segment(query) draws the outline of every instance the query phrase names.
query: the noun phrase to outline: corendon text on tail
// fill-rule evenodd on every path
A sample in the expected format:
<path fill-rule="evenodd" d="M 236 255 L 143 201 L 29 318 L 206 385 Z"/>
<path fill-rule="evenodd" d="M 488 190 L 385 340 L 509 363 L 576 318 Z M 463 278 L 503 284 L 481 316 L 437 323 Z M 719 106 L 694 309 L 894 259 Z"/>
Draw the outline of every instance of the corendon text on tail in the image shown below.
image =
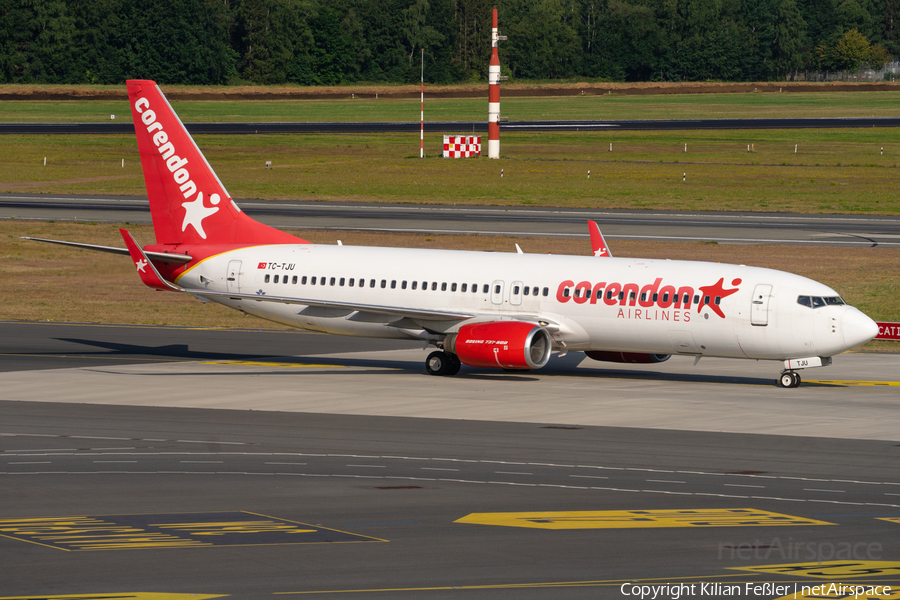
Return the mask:
<path fill-rule="evenodd" d="M 452 376 L 464 365 L 474 368 L 538 369 L 546 365 L 552 352 L 584 352 L 593 359 L 620 362 L 661 362 L 673 354 L 774 360 L 784 363 L 778 385 L 794 387 L 801 382 L 797 370 L 831 364 L 831 357 L 872 339 L 879 332 L 876 323 L 843 301 L 836 291 L 815 281 L 789 273 L 740 265 L 612 257 L 595 222 L 589 222 L 593 256 L 575 256 L 315 245 L 252 220 L 238 208 L 154 81 L 132 80 L 127 86 L 157 243 L 142 247 L 123 229 L 124 248 L 114 250 L 130 256 L 142 281 L 152 288 L 185 293 L 288 326 L 341 335 L 423 340 L 437 348 L 424 359 L 427 373 Z M 84 248 L 101 250 L 91 244 L 55 241 Z"/>

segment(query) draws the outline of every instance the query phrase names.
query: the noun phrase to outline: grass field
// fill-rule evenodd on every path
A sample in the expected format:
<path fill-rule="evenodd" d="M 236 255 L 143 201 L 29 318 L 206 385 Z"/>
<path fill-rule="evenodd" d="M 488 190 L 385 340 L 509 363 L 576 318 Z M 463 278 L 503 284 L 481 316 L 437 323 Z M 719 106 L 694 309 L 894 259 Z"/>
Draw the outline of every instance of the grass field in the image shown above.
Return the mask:
<path fill-rule="evenodd" d="M 181 325 L 204 327 L 271 327 L 275 325 L 211 303 L 203 304 L 188 295 L 154 292 L 141 283 L 127 257 L 72 249 L 18 239 L 22 236 L 62 239 L 123 247 L 116 225 L 0 221 L 0 281 L 4 282 L 0 300 L 0 319 Z M 740 263 L 790 271 L 816 279 L 836 289 L 848 301 L 877 320 L 896 320 L 900 312 L 900 249 L 758 246 L 730 246 L 701 243 L 675 243 L 616 241 L 612 249 L 617 256 L 635 256 Z M 480 250 L 511 252 L 517 242 L 527 253 L 590 254 L 588 240 L 477 236 L 409 235 L 351 232 L 300 231 L 291 233 L 317 243 L 335 243 L 338 235 L 346 245 L 394 246 Z M 151 243 L 154 237 L 149 226 L 127 226 L 141 244 Z M 871 342 L 864 348 L 875 350 L 900 350 L 895 342 Z"/>
<path fill-rule="evenodd" d="M 501 112 L 512 121 L 548 120 L 690 119 L 707 118 L 747 118 L 900 117 L 900 92 L 874 92 L 676 94 L 641 96 L 610 95 L 606 96 L 524 97 L 502 98 Z M 349 99 L 308 100 L 173 101 L 172 105 L 184 122 L 322 122 L 419 121 L 420 99 Z M 96 100 L 49 101 L 11 100 L 0 102 L 0 122 L 109 122 L 112 114 L 118 121 L 131 119 L 127 100 L 118 101 Z M 426 98 L 426 120 L 431 121 L 484 121 L 487 117 L 486 89 L 484 98 Z"/>
<path fill-rule="evenodd" d="M 198 143 L 234 198 L 245 198 L 548 206 L 601 208 L 898 214 L 900 207 L 895 189 L 900 173 L 900 129 L 629 132 L 503 134 L 501 159 L 440 160 L 441 136 L 433 134 L 426 139 L 427 160 L 418 159 L 418 135 L 296 135 L 196 136 Z M 104 225 L 0 221 L 0 319 L 52 320 L 214 326 L 272 326 L 213 304 L 201 304 L 189 297 L 151 292 L 139 283 L 127 259 L 22 241 L 18 236 L 52 237 L 121 246 L 116 227 Z M 521 120 L 797 116 L 900 116 L 900 92 L 858 92 L 850 94 L 722 94 L 508 99 L 503 111 Z M 900 320 L 900 250 L 644 243 L 621 241 L 613 249 L 616 255 L 679 258 L 750 264 L 797 272 L 828 284 L 869 315 L 880 320 Z M 7 136 L 0 145 L 0 192 L 145 195 L 134 136 L 103 136 Z M 419 103 L 405 100 L 222 102 L 184 102 L 174 105 L 185 121 L 279 121 L 416 120 Z M 0 102 L 0 121 L 84 122 L 130 118 L 126 102 Z M 341 232 L 346 244 L 459 248 L 510 251 L 513 239 L 472 236 L 395 236 Z M 445 100 L 429 102 L 430 120 L 483 120 L 484 100 Z M 586 241 L 535 239 L 515 240 L 528 252 L 586 254 Z M 334 243 L 334 234 L 299 232 L 310 241 Z M 141 243 L 153 240 L 149 227 L 132 227 Z M 866 345 L 868 349 L 898 350 L 898 344 L 883 342 Z"/>
<path fill-rule="evenodd" d="M 697 210 L 776 211 L 811 213 L 859 212 L 889 214 L 900 212 L 895 185 L 900 179 L 900 129 L 802 130 L 560 133 L 505 134 L 501 141 L 502 158 L 496 161 L 485 158 L 447 160 L 439 158 L 442 137 L 433 133 L 426 140 L 426 160 L 418 159 L 418 134 L 196 136 L 198 143 L 232 195 L 241 198 L 561 206 Z M 33 136 L 7 136 L 0 147 L 0 192 L 73 193 L 145 195 L 135 141 L 132 136 Z M 265 160 L 273 161 L 273 169 L 264 169 Z"/>

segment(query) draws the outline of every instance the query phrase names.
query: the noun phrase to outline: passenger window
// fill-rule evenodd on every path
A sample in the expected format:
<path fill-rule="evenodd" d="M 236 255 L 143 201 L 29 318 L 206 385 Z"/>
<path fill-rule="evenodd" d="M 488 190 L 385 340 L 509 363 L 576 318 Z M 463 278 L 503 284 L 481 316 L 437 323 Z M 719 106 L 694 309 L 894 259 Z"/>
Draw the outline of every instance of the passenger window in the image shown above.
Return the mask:
<path fill-rule="evenodd" d="M 501 287 L 500 285 L 496 285 L 495 288 L 494 293 L 499 294 L 501 291 Z"/>
<path fill-rule="evenodd" d="M 700 297 L 699 295 L 695 295 L 694 298 L 694 305 L 699 304 Z M 687 293 L 686 296 L 687 298 Z"/>
<path fill-rule="evenodd" d="M 412 289 L 415 290 L 417 289 L 418 283 L 417 281 L 413 281 L 412 284 Z"/>
<path fill-rule="evenodd" d="M 370 282 L 370 288 L 375 288 L 376 286 L 376 281 L 375 279 L 371 279 Z"/>
<path fill-rule="evenodd" d="M 326 284 L 326 277 L 322 276 L 321 278 L 320 276 L 320 284 L 321 286 L 325 286 Z M 332 284 L 333 286 L 333 283 Z"/>
<path fill-rule="evenodd" d="M 514 286 L 513 293 L 514 295 L 518 295 L 520 290 L 520 287 L 518 286 Z"/>
<path fill-rule="evenodd" d="M 345 278 L 341 277 L 339 283 L 340 286 L 344 286 L 345 284 Z"/>
<path fill-rule="evenodd" d="M 636 294 L 633 290 L 629 295 L 629 299 L 630 301 L 634 301 L 636 298 Z"/>
<path fill-rule="evenodd" d="M 574 297 L 576 298 L 580 298 L 580 294 L 581 290 L 577 288 L 574 291 Z"/>
<path fill-rule="evenodd" d="M 585 298 L 591 298 L 592 289 L 586 289 L 585 292 Z"/>
<path fill-rule="evenodd" d="M 819 308 L 823 306 L 825 306 L 825 302 L 823 298 L 821 297 L 812 297 L 811 299 L 813 303 L 813 308 Z"/>
<path fill-rule="evenodd" d="M 547 297 L 549 292 L 549 288 L 545 287 L 544 287 L 542 291 L 542 295 L 545 297 Z"/>
<path fill-rule="evenodd" d="M 423 291 L 427 291 L 428 287 L 428 285 L 427 281 L 423 281 L 422 283 L 422 287 Z"/>
<path fill-rule="evenodd" d="M 704 303 L 707 305 L 709 305 L 710 301 L 710 296 L 706 295 L 705 297 L 704 295 Z"/>
<path fill-rule="evenodd" d="M 292 279 L 292 284 L 297 284 L 298 280 L 298 276 L 293 276 Z"/>
<path fill-rule="evenodd" d="M 312 277 L 311 278 L 311 285 L 315 285 L 317 280 L 318 279 L 314 276 Z"/>
<path fill-rule="evenodd" d="M 283 284 L 287 284 L 288 282 L 288 277 L 289 276 L 285 275 L 283 277 Z"/>
<path fill-rule="evenodd" d="M 721 299 L 721 297 L 717 296 L 714 301 L 716 305 L 720 305 Z"/>
<path fill-rule="evenodd" d="M 608 299 L 612 299 L 612 295 L 613 295 L 612 291 L 607 291 L 606 298 Z"/>
<path fill-rule="evenodd" d="M 489 284 L 484 284 L 483 287 L 483 293 L 488 293 L 489 291 Z"/>
<path fill-rule="evenodd" d="M 387 283 L 385 279 L 381 280 L 381 287 L 382 289 L 386 288 Z"/>
<path fill-rule="evenodd" d="M 529 295 L 529 290 L 531 289 L 527 286 L 526 285 L 523 289 L 523 293 L 525 296 Z"/>
<path fill-rule="evenodd" d="M 302 286 L 307 284 L 307 276 L 302 276 L 301 281 Z"/>
<path fill-rule="evenodd" d="M 647 294 L 646 292 L 642 292 L 640 297 L 640 301 L 642 302 L 646 301 Z"/>
<path fill-rule="evenodd" d="M 658 293 L 654 293 L 652 296 L 652 300 L 654 303 L 658 301 Z M 668 295 L 669 294 L 666 294 L 666 300 Z"/>
<path fill-rule="evenodd" d="M 797 302 L 801 305 L 812 308 L 812 305 L 811 298 L 808 296 L 799 296 Z"/>
<path fill-rule="evenodd" d="M 467 290 L 467 285 L 468 284 L 464 283 L 462 284 L 461 285 L 461 292 L 466 292 Z"/>
<path fill-rule="evenodd" d="M 354 287 L 355 280 L 354 278 L 350 278 L 348 283 L 349 285 L 349 287 Z"/>
<path fill-rule="evenodd" d="M 456 283 L 452 283 L 451 286 L 451 292 L 456 292 L 457 290 L 457 285 Z"/>
<path fill-rule="evenodd" d="M 445 282 L 444 281 L 441 285 L 441 291 L 447 291 L 447 283 Z"/>
<path fill-rule="evenodd" d="M 685 294 L 683 300 L 683 304 L 687 306 L 690 302 L 690 298 L 689 294 Z M 696 304 L 699 297 L 695 297 L 695 304 Z M 675 301 L 677 302 L 677 294 L 675 297 Z"/>
<path fill-rule="evenodd" d="M 334 286 L 336 282 L 336 278 L 335 277 L 331 277 L 330 280 L 330 285 L 333 286 Z"/>
<path fill-rule="evenodd" d="M 404 279 L 401 283 L 401 289 L 407 289 L 407 281 L 405 280 Z"/>
<path fill-rule="evenodd" d="M 618 298 L 620 301 L 624 299 L 624 291 L 619 293 Z"/>
<path fill-rule="evenodd" d="M 267 283 L 269 283 L 270 279 L 270 275 L 268 274 L 266 274 L 264 278 L 264 282 Z"/>
<path fill-rule="evenodd" d="M 663 303 L 667 303 L 668 301 L 669 295 L 668 293 L 664 293 L 662 297 L 662 301 Z M 656 300 L 655 295 L 656 297 L 656 293 L 654 296 L 654 300 Z"/>
<path fill-rule="evenodd" d="M 570 295 L 570 290 L 569 288 L 565 288 L 563 292 L 563 296 L 567 299 Z"/>
<path fill-rule="evenodd" d="M 279 283 L 279 275 L 276 274 L 274 277 L 274 283 Z"/>
<path fill-rule="evenodd" d="M 396 280 L 392 280 L 391 283 L 391 289 L 396 289 L 397 282 Z"/>

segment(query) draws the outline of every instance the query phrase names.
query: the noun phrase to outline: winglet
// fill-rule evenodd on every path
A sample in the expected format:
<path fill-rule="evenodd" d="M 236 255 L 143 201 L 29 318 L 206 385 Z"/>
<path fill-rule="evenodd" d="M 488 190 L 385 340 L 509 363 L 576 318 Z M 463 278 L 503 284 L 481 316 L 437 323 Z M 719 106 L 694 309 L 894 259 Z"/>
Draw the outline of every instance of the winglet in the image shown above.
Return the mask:
<path fill-rule="evenodd" d="M 593 255 L 597 257 L 612 257 L 611 252 L 610 252 L 603 236 L 596 222 L 588 220 L 588 222 Z"/>
<path fill-rule="evenodd" d="M 185 290 L 164 280 L 150 260 L 134 239 L 130 232 L 125 229 L 119 229 L 128 250 L 132 260 L 141 279 L 145 285 L 158 290 L 173 291 L 181 292 Z"/>

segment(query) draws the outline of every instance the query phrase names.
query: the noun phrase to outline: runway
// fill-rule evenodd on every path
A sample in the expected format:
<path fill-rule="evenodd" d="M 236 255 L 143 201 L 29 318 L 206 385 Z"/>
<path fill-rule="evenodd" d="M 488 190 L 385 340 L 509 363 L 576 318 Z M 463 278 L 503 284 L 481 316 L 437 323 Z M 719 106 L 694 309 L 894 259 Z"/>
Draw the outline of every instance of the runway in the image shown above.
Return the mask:
<path fill-rule="evenodd" d="M 841 354 L 830 368 L 806 372 L 800 389 L 775 388 L 776 363 L 673 359 L 654 368 L 579 361 L 575 352 L 539 372 L 510 374 L 464 368 L 456 378 L 428 377 L 422 367 L 425 351 L 413 344 L 340 338 L 300 332 L 109 326 L 2 322 L 0 326 L 0 507 L 0 588 L 6 595 L 89 594 L 93 597 L 137 597 L 138 592 L 232 595 L 244 599 L 304 595 L 346 598 L 442 598 L 451 594 L 492 598 L 624 598 L 623 585 L 694 584 L 693 598 L 710 584 L 739 586 L 737 597 L 782 598 L 798 586 L 834 583 L 900 586 L 900 481 L 896 473 L 900 436 L 896 425 L 899 355 Z M 746 582 L 779 584 L 787 589 L 748 590 Z M 706 596 L 723 597 L 722 588 L 707 588 Z"/>
<path fill-rule="evenodd" d="M 241 208 L 255 219 L 278 228 L 439 233 L 588 238 L 586 219 L 598 221 L 606 238 L 663 241 L 715 241 L 722 244 L 792 244 L 870 247 L 900 247 L 900 218 L 889 216 L 867 215 L 812 215 L 772 213 L 687 212 L 493 207 L 489 206 L 417 205 L 380 203 L 349 203 L 239 200 Z M 0 218 L 67 221 L 124 222 L 151 224 L 147 198 L 132 197 L 25 194 L 0 194 Z"/>
<path fill-rule="evenodd" d="M 860 117 L 856 118 L 789 118 L 743 119 L 637 120 L 519 121 L 500 123 L 501 132 L 531 131 L 536 132 L 565 131 L 613 131 L 636 130 L 652 131 L 673 130 L 820 129 L 889 127 L 900 127 L 900 117 Z M 284 133 L 384 133 L 417 132 L 423 126 L 420 122 L 349 122 L 225 123 L 184 123 L 190 134 L 261 134 Z M 0 123 L 0 135 L 54 134 L 134 134 L 133 123 L 107 123 Z M 465 122 L 453 121 L 443 122 L 429 121 L 424 123 L 424 131 L 431 133 L 470 131 L 483 134 L 488 129 L 486 121 Z"/>

